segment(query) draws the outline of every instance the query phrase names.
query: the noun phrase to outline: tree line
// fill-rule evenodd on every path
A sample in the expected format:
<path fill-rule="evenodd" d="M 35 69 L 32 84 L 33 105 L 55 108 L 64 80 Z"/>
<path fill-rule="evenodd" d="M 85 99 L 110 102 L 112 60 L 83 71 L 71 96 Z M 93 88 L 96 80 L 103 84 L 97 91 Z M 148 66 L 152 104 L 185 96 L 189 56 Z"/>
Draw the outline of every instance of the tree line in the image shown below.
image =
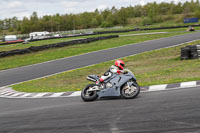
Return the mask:
<path fill-rule="evenodd" d="M 140 5 L 125 7 L 118 9 L 114 7 L 110 9 L 100 10 L 97 9 L 93 12 L 86 12 L 78 14 L 64 14 L 46 15 L 42 17 L 38 17 L 37 12 L 33 12 L 29 19 L 27 16 L 20 20 L 16 17 L 11 18 L 7 18 L 3 20 L 0 20 L 0 33 L 2 34 L 6 31 L 20 33 L 29 33 L 35 31 L 62 31 L 78 29 L 82 29 L 102 27 L 111 27 L 119 25 L 124 26 L 131 23 L 127 20 L 142 17 L 142 23 L 143 25 L 162 22 L 164 20 L 162 16 L 165 15 L 184 14 L 186 18 L 189 14 L 193 13 L 195 17 L 200 17 L 200 4 L 199 0 L 193 0 L 190 2 L 186 1 L 185 3 L 178 2 L 176 5 L 173 1 L 169 3 L 164 2 L 160 3 L 152 2 L 154 3 L 148 3 L 144 6 Z"/>

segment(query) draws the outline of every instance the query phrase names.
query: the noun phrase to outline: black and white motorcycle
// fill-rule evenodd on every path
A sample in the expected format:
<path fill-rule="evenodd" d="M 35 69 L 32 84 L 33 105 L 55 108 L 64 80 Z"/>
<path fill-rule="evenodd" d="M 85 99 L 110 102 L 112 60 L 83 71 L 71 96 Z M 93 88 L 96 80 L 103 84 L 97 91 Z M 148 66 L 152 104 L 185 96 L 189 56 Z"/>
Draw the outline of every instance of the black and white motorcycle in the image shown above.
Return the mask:
<path fill-rule="evenodd" d="M 82 89 L 81 96 L 84 101 L 93 101 L 97 99 L 97 98 L 112 97 L 121 97 L 125 99 L 132 99 L 138 96 L 140 92 L 140 87 L 138 84 L 134 75 L 130 70 L 126 69 L 126 73 L 124 74 L 118 75 L 120 74 L 112 74 L 112 76 L 108 79 L 103 82 L 104 83 L 98 84 L 91 84 L 87 85 L 83 90 Z M 87 80 L 94 82 L 98 82 L 100 77 L 99 77 L 95 75 L 89 75 L 87 78 Z"/>

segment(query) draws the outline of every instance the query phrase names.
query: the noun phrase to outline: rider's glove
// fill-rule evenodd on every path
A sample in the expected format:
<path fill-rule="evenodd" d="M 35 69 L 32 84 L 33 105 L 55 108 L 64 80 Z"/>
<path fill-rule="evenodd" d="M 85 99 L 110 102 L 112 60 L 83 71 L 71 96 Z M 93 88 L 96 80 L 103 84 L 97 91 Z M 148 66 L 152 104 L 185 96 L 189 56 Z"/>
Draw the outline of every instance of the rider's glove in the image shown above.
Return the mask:
<path fill-rule="evenodd" d="M 127 74 L 129 72 L 127 70 L 123 70 L 122 72 L 123 74 Z"/>

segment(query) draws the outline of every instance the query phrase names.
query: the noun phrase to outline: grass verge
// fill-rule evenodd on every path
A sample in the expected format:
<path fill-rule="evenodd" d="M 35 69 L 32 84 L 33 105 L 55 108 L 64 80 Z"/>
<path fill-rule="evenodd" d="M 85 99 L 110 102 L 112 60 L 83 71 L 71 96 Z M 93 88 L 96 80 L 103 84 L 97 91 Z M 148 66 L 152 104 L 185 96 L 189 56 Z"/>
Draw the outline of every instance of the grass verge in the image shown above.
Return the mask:
<path fill-rule="evenodd" d="M 186 34 L 185 32 L 181 32 L 177 33 L 176 31 L 176 33 L 156 34 L 151 35 L 131 36 L 123 36 L 123 37 L 106 40 L 103 40 L 90 43 L 86 44 L 80 44 L 68 46 L 60 48 L 50 49 L 42 51 L 36 53 L 32 53 L 23 55 L 19 55 L 2 58 L 0 58 L 0 70 L 4 70 L 6 69 L 29 65 L 43 62 L 53 60 L 71 56 L 77 55 L 89 52 L 106 49 L 110 48 L 117 47 L 133 43 L 137 43 L 142 42 L 149 40 L 156 39 L 173 36 L 177 35 Z"/>
<path fill-rule="evenodd" d="M 124 58 L 122 58 L 125 62 L 128 68 L 133 71 L 138 81 L 141 86 L 145 86 L 161 84 L 175 83 L 180 82 L 189 81 L 200 80 L 200 59 L 192 60 L 186 60 L 180 61 L 180 48 L 186 46 L 186 45 L 199 44 L 200 41 L 190 43 L 186 44 L 180 46 L 147 52 L 132 56 Z M 86 80 L 86 76 L 90 74 L 95 74 L 99 75 L 103 74 L 102 72 L 107 70 L 115 61 L 109 61 L 103 63 L 70 71 L 69 71 L 56 75 L 45 78 L 30 81 L 19 84 L 12 86 L 15 90 L 19 91 L 30 92 L 56 92 L 73 91 L 77 91 L 82 89 L 86 85 L 90 83 Z"/>

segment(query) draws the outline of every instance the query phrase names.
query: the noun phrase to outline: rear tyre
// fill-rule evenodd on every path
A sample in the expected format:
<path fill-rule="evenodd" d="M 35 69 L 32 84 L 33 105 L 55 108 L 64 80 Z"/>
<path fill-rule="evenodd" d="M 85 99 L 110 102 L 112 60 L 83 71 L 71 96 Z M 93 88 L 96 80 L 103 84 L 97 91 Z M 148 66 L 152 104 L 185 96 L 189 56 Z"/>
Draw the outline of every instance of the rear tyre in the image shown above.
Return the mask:
<path fill-rule="evenodd" d="M 87 85 L 82 91 L 81 94 L 81 98 L 86 102 L 88 102 L 96 100 L 98 97 L 98 96 L 96 91 L 88 92 L 88 91 L 90 88 L 96 86 L 93 84 L 89 84 L 91 85 Z"/>
<path fill-rule="evenodd" d="M 126 83 L 121 89 L 121 94 L 122 98 L 127 99 L 131 99 L 135 98 L 139 95 L 140 91 L 140 87 L 137 83 L 136 81 L 135 84 L 134 84 L 129 87 L 128 86 Z"/>

